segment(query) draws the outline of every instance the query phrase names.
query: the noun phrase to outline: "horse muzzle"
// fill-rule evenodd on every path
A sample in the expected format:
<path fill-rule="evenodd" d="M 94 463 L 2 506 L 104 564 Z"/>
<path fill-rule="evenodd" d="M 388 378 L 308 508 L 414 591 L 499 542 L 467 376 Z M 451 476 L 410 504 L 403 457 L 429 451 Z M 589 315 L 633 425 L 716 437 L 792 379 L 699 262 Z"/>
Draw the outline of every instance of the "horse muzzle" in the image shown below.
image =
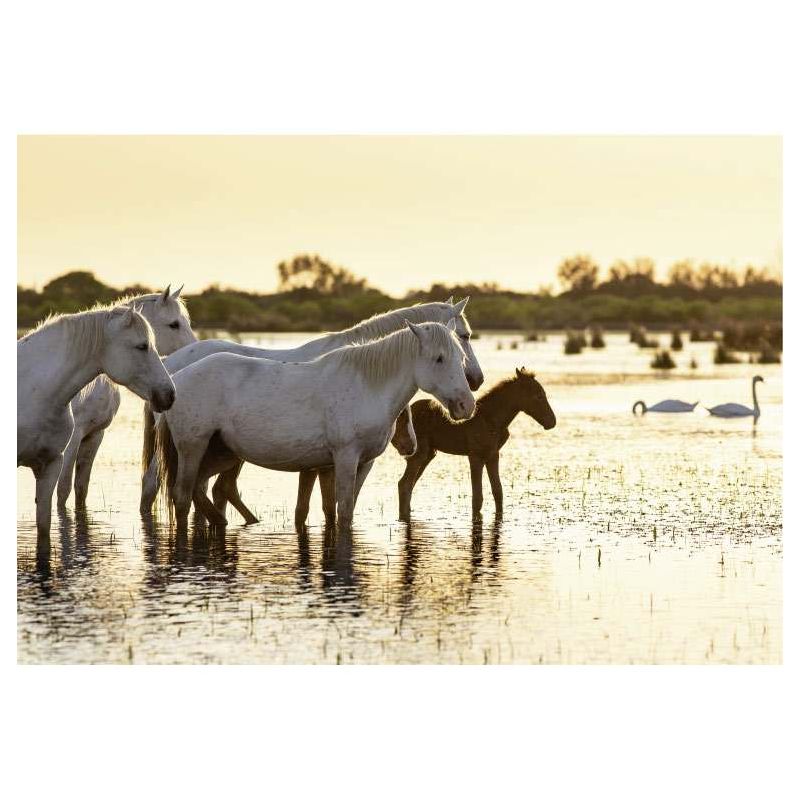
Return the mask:
<path fill-rule="evenodd" d="M 153 390 L 151 393 L 151 405 L 156 412 L 163 412 L 168 410 L 173 405 L 176 395 L 174 387 L 170 387 L 165 390 Z"/>
<path fill-rule="evenodd" d="M 479 370 L 476 372 L 471 372 L 466 375 L 467 382 L 469 387 L 473 392 L 479 389 L 484 382 L 484 374 Z"/>
<path fill-rule="evenodd" d="M 475 409 L 475 399 L 470 393 L 465 397 L 448 400 L 448 414 L 455 420 L 466 420 L 473 416 Z"/>

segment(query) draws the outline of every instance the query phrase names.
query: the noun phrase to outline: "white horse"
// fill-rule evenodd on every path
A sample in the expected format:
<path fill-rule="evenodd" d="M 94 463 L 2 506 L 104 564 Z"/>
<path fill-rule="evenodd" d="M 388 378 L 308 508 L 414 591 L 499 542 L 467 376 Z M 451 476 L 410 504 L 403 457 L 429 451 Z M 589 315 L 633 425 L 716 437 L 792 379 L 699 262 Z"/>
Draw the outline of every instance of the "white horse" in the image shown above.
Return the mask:
<path fill-rule="evenodd" d="M 338 524 L 346 529 L 351 525 L 355 500 L 371 463 L 386 449 L 399 414 L 420 388 L 436 396 L 456 419 L 467 419 L 474 413 L 475 403 L 464 374 L 465 353 L 454 333 L 455 320 L 447 324 L 406 322 L 408 329 L 365 344 L 346 346 L 306 363 L 282 363 L 225 353 L 211 355 L 174 375 L 179 400 L 158 422 L 157 449 L 168 499 L 174 504 L 178 525 L 185 527 L 192 498 L 201 507 L 197 484 L 220 467 L 217 459 L 211 472 L 203 462 L 210 442 L 215 434 L 233 462 L 241 460 L 277 470 L 298 471 L 334 466 Z"/>
<path fill-rule="evenodd" d="M 57 503 L 60 508 L 64 507 L 71 493 L 74 473 L 75 507 L 85 506 L 93 463 L 106 431 L 119 409 L 120 395 L 119 388 L 104 375 L 100 375 L 77 394 L 70 404 L 74 420 L 74 430 L 68 445 L 64 452 L 64 460 L 56 491 Z M 156 349 L 161 356 L 165 356 L 198 340 L 192 329 L 187 309 L 180 297 L 182 287 L 171 293 L 169 284 L 162 293 L 146 294 L 118 301 L 118 305 L 135 306 L 153 328 Z"/>
<path fill-rule="evenodd" d="M 403 308 L 377 315 L 340 332 L 327 334 L 295 348 L 285 349 L 267 349 L 249 346 L 225 340 L 207 340 L 199 341 L 174 353 L 164 361 L 167 369 L 173 375 L 180 370 L 211 354 L 223 352 L 284 362 L 305 362 L 343 346 L 372 340 L 403 329 L 406 321 L 446 323 L 455 319 L 456 332 L 465 354 L 465 373 L 469 386 L 474 390 L 482 385 L 484 378 L 480 365 L 471 346 L 472 332 L 464 312 L 469 296 L 454 305 L 452 296 L 446 303 L 432 302 Z M 149 512 L 157 495 L 159 485 L 158 468 L 154 453 L 154 418 L 149 409 L 145 408 L 145 430 L 143 450 L 143 473 L 140 511 L 145 514 Z M 215 501 L 223 512 L 227 500 L 231 501 L 247 522 L 254 522 L 258 519 L 241 501 L 236 484 L 240 464 L 221 474 L 214 489 Z M 309 476 L 299 475 L 298 502 L 296 516 L 304 521 L 308 511 L 308 501 L 317 477 L 316 473 Z M 329 511 L 333 503 L 333 477 L 320 475 L 324 510 Z"/>
<path fill-rule="evenodd" d="M 101 307 L 81 313 L 51 318 L 17 342 L 17 465 L 31 467 L 36 479 L 36 515 L 38 535 L 43 538 L 49 535 L 52 497 L 63 463 L 63 452 L 73 432 L 73 420 L 69 402 L 80 390 L 101 373 L 126 386 L 161 411 L 168 409 L 175 399 L 175 387 L 155 349 L 153 332 L 147 320 L 133 307 Z"/>
<path fill-rule="evenodd" d="M 765 380 L 760 376 L 754 376 L 752 380 L 752 389 L 753 407 L 751 408 L 739 403 L 727 403 L 718 405 L 707 409 L 711 415 L 725 418 L 752 417 L 756 423 L 761 413 L 756 394 L 756 384 Z"/>

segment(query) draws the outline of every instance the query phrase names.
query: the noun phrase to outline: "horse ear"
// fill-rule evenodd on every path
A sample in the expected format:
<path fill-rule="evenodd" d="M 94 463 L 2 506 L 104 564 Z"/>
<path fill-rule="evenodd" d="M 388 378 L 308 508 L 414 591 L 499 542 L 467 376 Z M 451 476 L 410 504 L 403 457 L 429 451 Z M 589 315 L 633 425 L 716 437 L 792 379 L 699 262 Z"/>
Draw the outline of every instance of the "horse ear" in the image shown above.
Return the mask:
<path fill-rule="evenodd" d="M 133 304 L 125 307 L 121 314 L 120 323 L 122 327 L 126 327 L 132 325 L 134 320 L 134 309 Z"/>
<path fill-rule="evenodd" d="M 171 287 L 169 283 L 166 287 L 160 297 L 160 302 L 166 303 L 170 296 L 170 289 Z"/>
<path fill-rule="evenodd" d="M 171 294 L 171 299 L 176 300 L 178 299 L 185 284 L 182 284 L 176 291 Z"/>
<path fill-rule="evenodd" d="M 422 341 L 422 336 L 420 327 L 414 323 L 406 319 L 405 322 L 406 327 L 413 333 L 420 342 Z"/>
<path fill-rule="evenodd" d="M 456 326 L 455 319 L 451 318 L 446 324 L 447 327 L 450 331 L 455 332 L 456 330 Z"/>
<path fill-rule="evenodd" d="M 516 375 L 517 377 L 521 377 L 523 372 L 524 372 L 524 366 L 522 369 L 518 368 L 516 368 Z"/>
<path fill-rule="evenodd" d="M 457 303 L 453 307 L 453 317 L 459 316 L 464 310 L 470 298 L 468 295 L 467 297 Z"/>
<path fill-rule="evenodd" d="M 454 302 L 454 298 L 452 294 L 446 302 L 448 304 L 452 306 Z"/>

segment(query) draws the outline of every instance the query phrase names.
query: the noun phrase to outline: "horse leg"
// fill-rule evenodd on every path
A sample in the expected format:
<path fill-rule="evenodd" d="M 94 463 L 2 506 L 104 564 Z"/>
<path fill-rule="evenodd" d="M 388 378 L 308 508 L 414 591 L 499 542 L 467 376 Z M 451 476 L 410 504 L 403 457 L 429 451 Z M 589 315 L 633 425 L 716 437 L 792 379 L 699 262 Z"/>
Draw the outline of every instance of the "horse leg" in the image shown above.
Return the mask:
<path fill-rule="evenodd" d="M 85 507 L 93 464 L 100 446 L 104 437 L 104 430 L 100 429 L 87 436 L 82 442 L 78 451 L 75 474 L 75 509 Z"/>
<path fill-rule="evenodd" d="M 335 472 L 334 468 L 325 468 L 318 471 L 322 501 L 322 507 L 325 519 L 326 526 L 331 526 L 335 524 L 336 520 L 336 499 Z"/>
<path fill-rule="evenodd" d="M 486 460 L 486 466 L 495 505 L 495 511 L 496 517 L 502 517 L 503 513 L 503 490 L 499 474 L 499 452 L 493 454 Z"/>
<path fill-rule="evenodd" d="M 479 516 L 481 512 L 483 500 L 482 481 L 484 462 L 477 456 L 470 455 L 469 458 L 471 475 L 472 491 L 472 510 L 473 516 Z"/>
<path fill-rule="evenodd" d="M 150 461 L 147 469 L 142 478 L 142 490 L 140 504 L 140 513 L 145 514 L 149 513 L 157 496 L 160 485 L 157 460 L 155 455 Z"/>
<path fill-rule="evenodd" d="M 176 522 L 179 529 L 186 529 L 188 525 L 188 517 L 196 486 L 198 470 L 208 443 L 206 438 L 177 446 L 178 458 L 178 465 L 176 477 L 172 492 L 172 498 L 175 509 Z"/>
<path fill-rule="evenodd" d="M 36 479 L 36 489 L 35 493 L 36 507 L 37 539 L 49 540 L 51 517 L 52 498 L 63 464 L 63 454 L 59 453 L 53 460 L 34 471 Z"/>
<path fill-rule="evenodd" d="M 303 528 L 306 522 L 309 510 L 310 503 L 310 499 L 317 477 L 317 470 L 304 470 L 299 473 L 298 480 L 298 489 L 295 512 L 295 527 L 299 530 Z"/>
<path fill-rule="evenodd" d="M 374 465 L 375 459 L 373 459 L 368 461 L 360 463 L 357 471 L 355 489 L 355 496 L 354 503 L 357 503 L 358 497 L 365 480 Z"/>
<path fill-rule="evenodd" d="M 61 509 L 65 508 L 67 501 L 72 490 L 72 484 L 75 465 L 78 454 L 83 438 L 83 430 L 76 426 L 73 431 L 72 435 L 63 455 L 64 457 L 63 464 L 57 485 L 57 507 Z"/>
<path fill-rule="evenodd" d="M 341 530 L 351 530 L 355 498 L 355 487 L 359 460 L 357 452 L 350 450 L 339 451 L 334 456 L 334 462 L 337 510 L 337 521 Z"/>
<path fill-rule="evenodd" d="M 192 497 L 194 504 L 196 513 L 202 516 L 206 519 L 210 526 L 223 527 L 227 525 L 227 520 L 224 514 L 211 502 L 202 486 L 202 482 L 198 482 L 195 487 Z"/>
<path fill-rule="evenodd" d="M 411 508 L 411 496 L 416 483 L 436 454 L 435 450 L 423 446 L 418 448 L 416 454 L 407 460 L 406 470 L 398 483 L 399 503 L 399 519 L 406 521 L 410 518 Z"/>
<path fill-rule="evenodd" d="M 217 487 L 219 484 L 219 493 L 223 495 L 226 502 L 229 501 L 242 517 L 243 517 L 245 524 L 253 524 L 259 521 L 255 514 L 249 509 L 241 498 L 238 488 L 237 481 L 238 476 L 244 464 L 242 460 L 234 467 L 221 473 L 214 486 L 212 493 L 217 508 L 219 508 L 218 500 Z"/>

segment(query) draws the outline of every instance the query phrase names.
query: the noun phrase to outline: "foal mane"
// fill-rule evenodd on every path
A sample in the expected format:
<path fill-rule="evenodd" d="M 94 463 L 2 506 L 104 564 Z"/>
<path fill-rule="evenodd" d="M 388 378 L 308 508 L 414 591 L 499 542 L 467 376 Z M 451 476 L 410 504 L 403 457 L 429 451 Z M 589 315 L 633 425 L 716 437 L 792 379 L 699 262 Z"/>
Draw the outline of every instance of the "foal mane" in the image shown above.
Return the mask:
<path fill-rule="evenodd" d="M 95 354 L 102 346 L 105 340 L 105 324 L 112 315 L 128 311 L 128 306 L 116 304 L 97 305 L 87 310 L 71 314 L 58 314 L 50 315 L 39 323 L 33 330 L 19 341 L 23 342 L 46 333 L 51 333 L 69 339 L 72 346 L 82 349 L 86 356 Z M 133 323 L 136 331 L 146 337 L 149 342 L 154 345 L 154 337 L 152 329 L 142 315 L 134 312 Z"/>
<path fill-rule="evenodd" d="M 339 338 L 343 344 L 355 344 L 381 338 L 393 333 L 404 329 L 405 320 L 417 323 L 427 322 L 431 321 L 430 314 L 432 307 L 445 311 L 452 308 L 448 303 L 429 302 L 401 308 L 375 315 L 351 327 L 331 335 Z"/>
<path fill-rule="evenodd" d="M 484 401 L 492 399 L 495 395 L 502 391 L 511 385 L 527 378 L 535 379 L 535 373 L 525 371 L 522 376 L 514 374 L 499 381 L 483 393 L 476 401 L 476 405 L 480 406 Z"/>
<path fill-rule="evenodd" d="M 402 329 L 376 340 L 365 342 L 356 342 L 346 345 L 318 358 L 318 362 L 326 358 L 337 359 L 343 364 L 354 366 L 372 385 L 385 383 L 405 362 L 419 354 L 419 340 L 411 330 Z M 452 348 L 456 348 L 463 359 L 464 353 L 461 344 L 445 325 L 434 323 L 424 328 L 430 335 L 430 345 L 432 349 L 438 348 L 448 353 Z"/>

